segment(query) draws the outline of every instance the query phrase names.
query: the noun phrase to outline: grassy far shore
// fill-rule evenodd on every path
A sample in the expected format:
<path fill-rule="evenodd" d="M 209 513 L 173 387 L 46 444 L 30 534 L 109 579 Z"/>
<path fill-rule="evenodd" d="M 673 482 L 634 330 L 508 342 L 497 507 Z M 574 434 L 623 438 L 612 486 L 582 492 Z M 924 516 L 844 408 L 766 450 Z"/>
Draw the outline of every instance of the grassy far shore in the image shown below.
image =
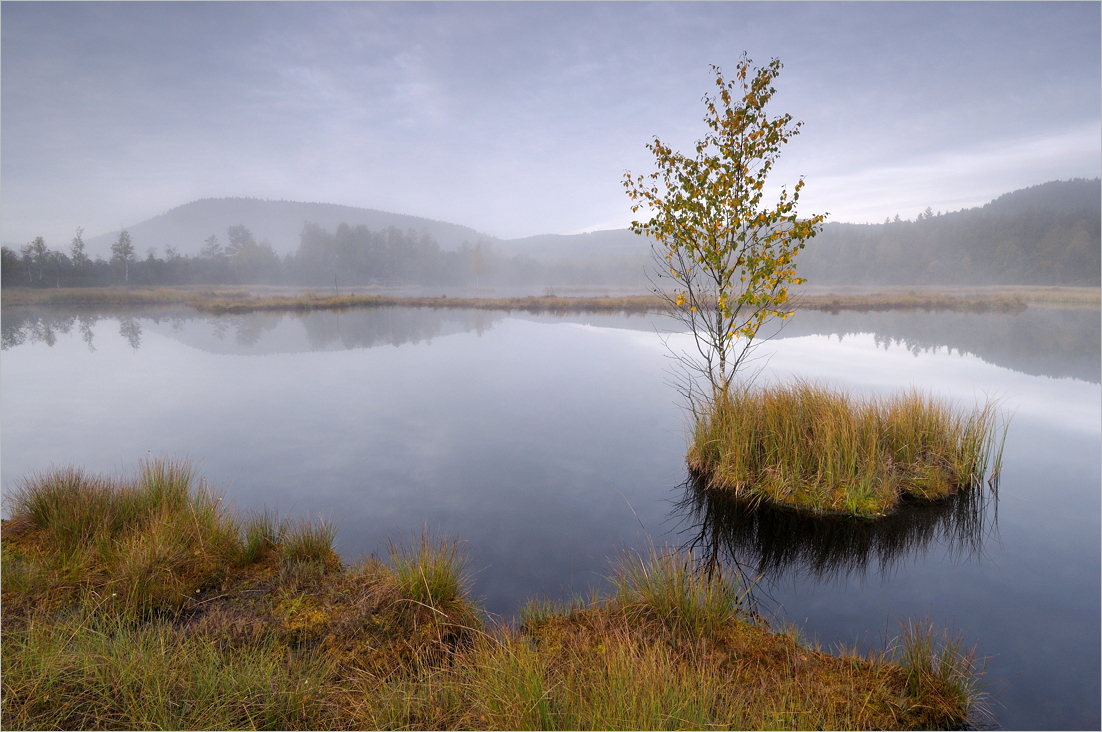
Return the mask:
<path fill-rule="evenodd" d="M 283 312 L 380 307 L 413 307 L 478 309 L 539 312 L 618 312 L 641 313 L 662 310 L 665 304 L 654 295 L 562 297 L 552 295 L 523 297 L 420 297 L 374 293 L 331 295 L 313 292 L 270 294 L 279 288 L 253 287 L 203 287 L 113 288 L 6 288 L 0 294 L 3 306 L 40 305 L 63 305 L 89 307 L 185 304 L 203 312 L 219 314 L 271 311 Z M 1032 305 L 1050 305 L 1066 307 L 1099 307 L 1100 297 L 1098 288 L 1009 287 L 1005 288 L 984 288 L 978 291 L 921 289 L 842 293 L 810 291 L 798 295 L 792 303 L 799 308 L 832 312 L 851 311 L 914 310 L 1015 314 Z"/>
<path fill-rule="evenodd" d="M 841 514 L 870 520 L 893 513 L 905 496 L 934 501 L 981 484 L 986 477 L 999 475 L 1006 421 L 993 402 L 962 413 L 946 402 L 913 390 L 889 396 L 862 400 L 816 383 L 797 381 L 790 385 L 738 388 L 719 395 L 698 410 L 687 460 L 691 471 L 710 490 L 723 491 L 753 506 L 761 502 L 816 514 Z"/>
<path fill-rule="evenodd" d="M 566 605 L 533 601 L 513 623 L 491 622 L 469 595 L 462 547 L 425 538 L 393 545 L 387 561 L 372 558 L 347 568 L 332 551 L 330 526 L 281 522 L 268 515 L 235 516 L 215 495 L 197 489 L 188 465 L 153 460 L 133 478 L 104 478 L 70 468 L 28 478 L 10 500 L 2 532 L 3 722 L 7 728 L 545 728 L 780 728 L 889 729 L 961 726 L 976 709 L 977 689 L 973 656 L 925 624 L 907 624 L 885 651 L 864 655 L 842 649 L 833 654 L 800 642 L 795 633 L 777 633 L 745 607 L 738 576 L 700 572 L 688 555 L 670 550 L 623 554 L 613 567 L 613 593 Z"/>

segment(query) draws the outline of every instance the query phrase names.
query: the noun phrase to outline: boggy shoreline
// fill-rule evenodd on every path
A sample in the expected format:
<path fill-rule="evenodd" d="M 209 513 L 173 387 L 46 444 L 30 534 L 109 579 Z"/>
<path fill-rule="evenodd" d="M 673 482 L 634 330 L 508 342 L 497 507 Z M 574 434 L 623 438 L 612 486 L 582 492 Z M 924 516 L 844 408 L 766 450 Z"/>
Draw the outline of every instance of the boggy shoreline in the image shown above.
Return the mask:
<path fill-rule="evenodd" d="M 663 310 L 667 306 L 662 298 L 653 295 L 564 297 L 553 295 L 518 297 L 483 297 L 411 296 L 373 292 L 356 292 L 330 295 L 313 291 L 286 293 L 284 288 L 268 286 L 217 286 L 161 287 L 135 286 L 94 288 L 5 288 L 0 295 L 3 306 L 56 305 L 79 307 L 125 307 L 182 304 L 210 314 L 238 314 L 252 312 L 291 312 L 384 307 L 453 308 L 551 313 L 560 312 L 620 312 L 639 313 Z M 806 292 L 793 295 L 794 307 L 835 313 L 844 311 L 867 312 L 898 310 L 1018 314 L 1031 304 L 1099 307 L 1099 292 L 1093 288 L 1027 288 L 1005 287 L 976 292 L 917 289 L 903 291 L 898 289 L 869 292 Z"/>
<path fill-rule="evenodd" d="M 187 463 L 156 460 L 144 463 L 133 477 L 111 478 L 68 468 L 27 478 L 11 498 L 2 528 L 3 712 L 6 726 L 21 728 L 547 728 L 777 728 L 909 729 L 962 726 L 982 712 L 975 662 L 956 640 L 922 623 L 908 623 L 887 649 L 863 655 L 843 647 L 832 653 L 800 641 L 796 630 L 776 632 L 746 605 L 742 578 L 719 567 L 703 568 L 690 553 L 669 548 L 622 553 L 611 569 L 613 592 L 567 603 L 532 601 L 515 621 L 489 619 L 470 594 L 463 545 L 422 536 L 392 544 L 387 560 L 372 558 L 346 567 L 332 550 L 332 527 L 234 513 L 215 495 L 199 488 Z"/>

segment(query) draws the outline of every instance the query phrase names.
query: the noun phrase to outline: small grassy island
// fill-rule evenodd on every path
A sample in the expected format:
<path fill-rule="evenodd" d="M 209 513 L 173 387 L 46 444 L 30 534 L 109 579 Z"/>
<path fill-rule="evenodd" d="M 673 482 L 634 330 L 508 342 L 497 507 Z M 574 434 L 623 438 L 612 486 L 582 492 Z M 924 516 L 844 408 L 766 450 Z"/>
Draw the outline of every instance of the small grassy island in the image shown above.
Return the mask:
<path fill-rule="evenodd" d="M 730 492 L 734 497 L 752 505 L 763 502 L 817 514 L 838 514 L 874 519 L 891 513 L 905 497 L 940 500 L 959 490 L 982 483 L 989 470 L 996 475 L 1002 459 L 998 433 L 1000 414 L 991 402 L 969 413 L 954 411 L 949 404 L 914 390 L 889 397 L 859 400 L 843 392 L 799 380 L 793 384 L 762 388 L 736 388 L 717 394 L 698 415 L 688 456 L 690 471 L 710 489 Z"/>
<path fill-rule="evenodd" d="M 533 601 L 514 624 L 489 621 L 469 595 L 460 546 L 426 539 L 393 545 L 389 562 L 372 558 L 346 568 L 332 549 L 333 529 L 320 524 L 279 522 L 269 515 L 236 516 L 216 495 L 199 489 L 187 464 L 152 460 L 134 478 L 107 478 L 68 468 L 29 478 L 11 498 L 2 531 L 3 677 L 2 714 L 7 728 L 285 728 L 418 728 L 541 729 L 775 728 L 892 729 L 964 725 L 977 697 L 972 659 L 956 641 L 911 624 L 888 650 L 864 656 L 844 649 L 834 654 L 799 642 L 797 633 L 776 633 L 745 607 L 737 577 L 699 571 L 687 555 L 665 550 L 623 555 L 613 571 L 613 594 L 567 605 Z"/>

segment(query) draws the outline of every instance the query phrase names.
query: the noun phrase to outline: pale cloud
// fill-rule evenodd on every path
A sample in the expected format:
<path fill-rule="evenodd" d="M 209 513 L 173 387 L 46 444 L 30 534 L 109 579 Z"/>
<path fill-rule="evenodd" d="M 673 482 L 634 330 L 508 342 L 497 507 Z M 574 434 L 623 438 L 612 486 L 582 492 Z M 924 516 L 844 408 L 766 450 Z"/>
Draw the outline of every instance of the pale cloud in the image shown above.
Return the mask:
<path fill-rule="evenodd" d="M 970 148 L 948 149 L 899 161 L 893 165 L 850 171 L 836 169 L 819 175 L 811 175 L 804 201 L 809 210 L 830 210 L 831 220 L 858 223 L 878 223 L 899 213 L 903 218 L 912 218 L 929 206 L 934 210 L 947 211 L 982 205 L 1004 193 L 1050 180 L 1077 177 L 1097 178 L 1102 168 L 1102 139 L 1098 125 L 1087 124 L 1055 134 L 985 142 Z"/>

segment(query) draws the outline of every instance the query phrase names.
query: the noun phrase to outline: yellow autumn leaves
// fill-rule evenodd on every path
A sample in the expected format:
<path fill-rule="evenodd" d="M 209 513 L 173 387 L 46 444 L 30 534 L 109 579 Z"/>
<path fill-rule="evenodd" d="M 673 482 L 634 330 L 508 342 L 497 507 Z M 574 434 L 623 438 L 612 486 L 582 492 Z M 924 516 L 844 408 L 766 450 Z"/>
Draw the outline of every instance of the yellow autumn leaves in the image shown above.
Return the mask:
<path fill-rule="evenodd" d="M 801 178 L 791 192 L 783 188 L 775 206 L 763 205 L 765 182 L 782 145 L 799 132 L 800 125 L 786 114 L 771 118 L 763 112 L 775 91 L 772 85 L 782 66 L 778 59 L 756 69 L 744 53 L 738 64 L 735 81 L 726 82 L 719 67 L 714 67 L 719 96 L 705 96 L 707 135 L 696 143 L 694 157 L 682 156 L 656 138 L 647 147 L 655 156 L 657 170 L 645 177 L 624 173 L 623 186 L 633 202 L 633 213 L 645 204 L 654 213 L 647 222 L 632 221 L 632 231 L 652 237 L 658 244 L 655 252 L 664 262 L 659 279 L 670 278 L 675 286 L 669 300 L 675 316 L 688 322 L 701 341 L 702 352 L 712 352 L 702 369 L 716 388 L 725 389 L 762 324 L 771 317 L 787 318 L 788 286 L 802 282 L 796 275 L 794 257 L 821 228 L 825 215 L 797 218 L 796 207 L 804 183 Z"/>

